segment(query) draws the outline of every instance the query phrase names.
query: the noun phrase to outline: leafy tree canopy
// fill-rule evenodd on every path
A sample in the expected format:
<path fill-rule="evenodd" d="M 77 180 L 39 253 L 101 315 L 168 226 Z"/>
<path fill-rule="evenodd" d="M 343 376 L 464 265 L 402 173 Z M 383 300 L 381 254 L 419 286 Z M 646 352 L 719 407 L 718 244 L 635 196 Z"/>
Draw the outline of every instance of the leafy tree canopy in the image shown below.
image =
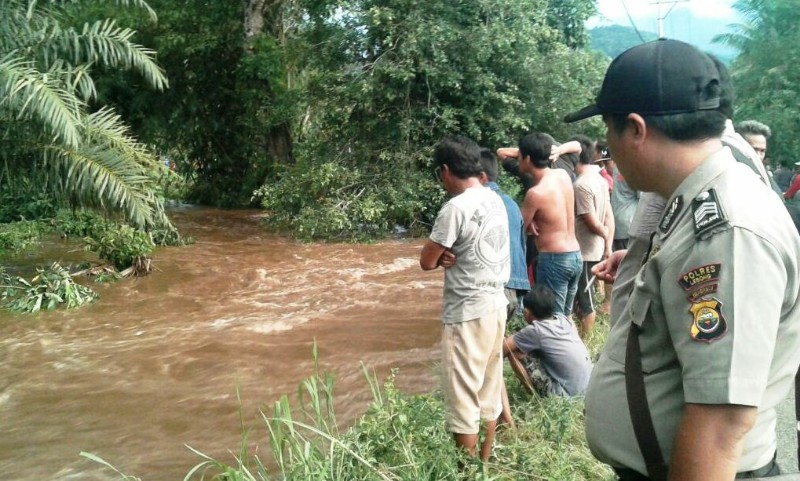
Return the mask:
<path fill-rule="evenodd" d="M 159 90 L 166 88 L 167 81 L 162 70 L 154 61 L 155 52 L 133 42 L 134 31 L 117 25 L 112 19 L 95 20 L 73 28 L 74 2 L 23 0 L 0 1 L 0 122 L 1 126 L 0 161 L 4 166 L 0 181 L 11 186 L 22 176 L 33 175 L 43 188 L 72 202 L 99 206 L 111 211 L 121 211 L 132 224 L 141 228 L 170 225 L 154 192 L 150 175 L 159 164 L 150 152 L 134 138 L 116 113 L 108 108 L 92 104 L 96 97 L 95 75 L 100 67 L 134 71 L 146 86 Z M 118 0 L 117 4 L 141 8 L 155 21 L 155 14 L 143 0 Z"/>
<path fill-rule="evenodd" d="M 561 121 L 564 113 L 593 99 L 608 60 L 581 49 L 586 37 L 584 22 L 594 10 L 593 0 L 477 0 L 469 2 L 425 2 L 414 0 L 298 0 L 227 2 L 187 2 L 175 0 L 151 0 L 151 4 L 160 14 L 158 25 L 134 15 L 124 20 L 139 30 L 141 42 L 154 48 L 171 82 L 167 93 L 142 91 L 129 74 L 106 75 L 98 84 L 99 96 L 119 109 L 148 143 L 152 143 L 178 161 L 179 169 L 194 180 L 193 200 L 216 205 L 243 205 L 260 185 L 255 199 L 295 233 L 304 222 L 309 237 L 337 237 L 339 232 L 386 230 L 396 222 L 406 225 L 429 221 L 442 196 L 427 169 L 431 146 L 446 133 L 463 133 L 490 147 L 515 143 L 526 130 L 544 130 L 562 139 L 575 131 Z M 587 134 L 599 134 L 599 123 L 586 122 Z"/>
<path fill-rule="evenodd" d="M 800 88 L 800 53 L 794 46 L 800 42 L 800 32 L 796 27 L 800 21 L 800 11 L 793 0 L 738 0 L 733 6 L 746 19 L 744 23 L 732 25 L 733 33 L 718 36 L 715 40 L 737 48 L 740 52 L 731 69 L 737 94 L 735 120 L 740 121 L 750 119 L 758 120 L 770 126 L 773 134 L 769 141 L 768 157 L 775 163 L 792 164 L 797 161 L 800 148 L 800 112 L 796 106 Z"/>

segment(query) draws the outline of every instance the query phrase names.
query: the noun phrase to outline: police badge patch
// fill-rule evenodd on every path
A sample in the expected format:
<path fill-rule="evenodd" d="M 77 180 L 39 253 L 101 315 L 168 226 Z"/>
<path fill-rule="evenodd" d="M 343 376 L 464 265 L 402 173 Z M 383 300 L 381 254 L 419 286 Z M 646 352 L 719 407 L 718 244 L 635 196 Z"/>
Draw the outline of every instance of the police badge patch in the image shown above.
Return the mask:
<path fill-rule="evenodd" d="M 711 343 L 723 337 L 727 330 L 726 322 L 721 312 L 721 302 L 714 298 L 709 299 L 699 299 L 693 302 L 689 310 L 693 317 L 690 329 L 690 334 L 693 340 L 701 342 Z"/>

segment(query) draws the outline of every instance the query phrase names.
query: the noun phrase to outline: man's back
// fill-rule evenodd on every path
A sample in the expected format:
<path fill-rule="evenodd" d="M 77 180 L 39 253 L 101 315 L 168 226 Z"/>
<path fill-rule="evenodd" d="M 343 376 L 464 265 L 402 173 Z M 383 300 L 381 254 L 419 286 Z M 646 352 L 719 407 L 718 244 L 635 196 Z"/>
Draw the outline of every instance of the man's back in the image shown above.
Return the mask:
<path fill-rule="evenodd" d="M 580 338 L 575 327 L 569 319 L 562 315 L 556 314 L 553 318 L 535 321 L 518 332 L 514 336 L 514 342 L 518 349 L 527 355 L 540 358 L 548 375 L 556 380 L 568 395 L 573 396 L 583 394 L 588 383 L 592 365 L 587 348 Z"/>
<path fill-rule="evenodd" d="M 531 232 L 530 223 L 534 225 L 538 235 L 536 239 L 536 245 L 539 252 L 550 252 L 554 253 L 571 252 L 579 250 L 579 246 L 575 235 L 574 192 L 569 176 L 565 171 L 558 169 L 546 169 L 545 174 L 536 185 L 527 192 L 525 198 L 523 206 L 523 218 L 527 229 Z"/>
<path fill-rule="evenodd" d="M 515 201 L 501 190 L 496 182 L 489 182 L 485 186 L 500 196 L 505 207 L 509 226 L 509 238 L 511 273 L 505 288 L 526 291 L 530 289 L 530 284 L 528 279 L 525 248 L 526 244 L 526 239 L 521 212 L 519 207 Z"/>
<path fill-rule="evenodd" d="M 615 222 L 615 228 L 614 239 L 629 239 L 629 229 L 638 205 L 640 196 L 639 192 L 629 186 L 622 175 L 614 168 L 615 188 L 610 195 L 610 199 Z"/>
<path fill-rule="evenodd" d="M 575 182 L 575 211 L 578 218 L 575 229 L 583 261 L 598 261 L 602 259 L 605 247 L 604 238 L 591 230 L 587 223 L 580 217 L 591 213 L 601 225 L 606 214 L 606 208 L 610 204 L 608 186 L 605 180 L 598 172 L 593 170 L 590 166 L 586 166 Z"/>

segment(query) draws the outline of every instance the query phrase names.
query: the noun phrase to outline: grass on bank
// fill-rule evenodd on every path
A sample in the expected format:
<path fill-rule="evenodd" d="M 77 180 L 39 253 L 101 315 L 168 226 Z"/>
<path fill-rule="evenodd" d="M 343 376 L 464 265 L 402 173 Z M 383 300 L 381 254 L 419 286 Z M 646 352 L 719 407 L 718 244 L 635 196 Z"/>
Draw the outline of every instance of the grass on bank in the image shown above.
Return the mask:
<path fill-rule="evenodd" d="M 505 374 L 516 431 L 505 428 L 499 430 L 490 462 L 484 464 L 458 450 L 444 427 L 444 407 L 440 393 L 410 395 L 397 390 L 394 385 L 394 373 L 382 384 L 362 366 L 373 395 L 371 406 L 355 425 L 340 432 L 333 406 L 334 394 L 334 377 L 320 371 L 315 344 L 313 353 L 315 364 L 314 373 L 301 383 L 294 404 L 285 395 L 269 410 L 262 410 L 263 432 L 270 447 L 271 461 L 248 453 L 250 430 L 243 429 L 243 440 L 238 452 L 229 460 L 214 459 L 190 447 L 202 460 L 185 475 L 184 481 L 195 480 L 229 481 L 312 480 L 416 481 L 421 480 L 573 480 L 604 481 L 614 479 L 610 469 L 593 458 L 586 446 L 582 399 L 542 398 L 526 394 L 508 367 Z M 596 356 L 605 340 L 608 330 L 608 317 L 598 313 L 597 323 L 587 343 L 592 356 Z M 139 479 L 126 475 L 96 456 L 82 453 L 86 457 L 114 469 L 123 480 L 134 481 Z M 520 319 L 508 324 L 510 332 L 521 327 Z"/>

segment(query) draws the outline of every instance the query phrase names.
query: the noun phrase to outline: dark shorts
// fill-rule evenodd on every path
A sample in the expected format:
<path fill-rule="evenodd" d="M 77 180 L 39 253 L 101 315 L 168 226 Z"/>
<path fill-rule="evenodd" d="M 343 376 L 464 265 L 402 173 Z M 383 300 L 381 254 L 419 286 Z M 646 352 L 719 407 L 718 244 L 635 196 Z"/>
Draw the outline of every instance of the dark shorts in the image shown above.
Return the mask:
<path fill-rule="evenodd" d="M 623 250 L 628 248 L 629 239 L 625 238 L 626 239 L 614 239 L 612 243 L 612 251 L 614 251 Z"/>
<path fill-rule="evenodd" d="M 579 251 L 563 253 L 539 252 L 538 261 L 536 266 L 535 279 L 536 283 L 548 286 L 553 291 L 556 298 L 556 313 L 562 314 L 569 317 L 571 313 L 582 268 L 582 259 Z"/>
<path fill-rule="evenodd" d="M 585 261 L 583 264 L 583 268 L 581 273 L 576 297 L 577 309 L 580 315 L 584 316 L 595 312 L 595 308 L 593 295 L 594 293 L 592 288 L 587 288 L 589 285 L 589 281 L 592 277 L 591 269 L 598 264 L 598 261 Z"/>

